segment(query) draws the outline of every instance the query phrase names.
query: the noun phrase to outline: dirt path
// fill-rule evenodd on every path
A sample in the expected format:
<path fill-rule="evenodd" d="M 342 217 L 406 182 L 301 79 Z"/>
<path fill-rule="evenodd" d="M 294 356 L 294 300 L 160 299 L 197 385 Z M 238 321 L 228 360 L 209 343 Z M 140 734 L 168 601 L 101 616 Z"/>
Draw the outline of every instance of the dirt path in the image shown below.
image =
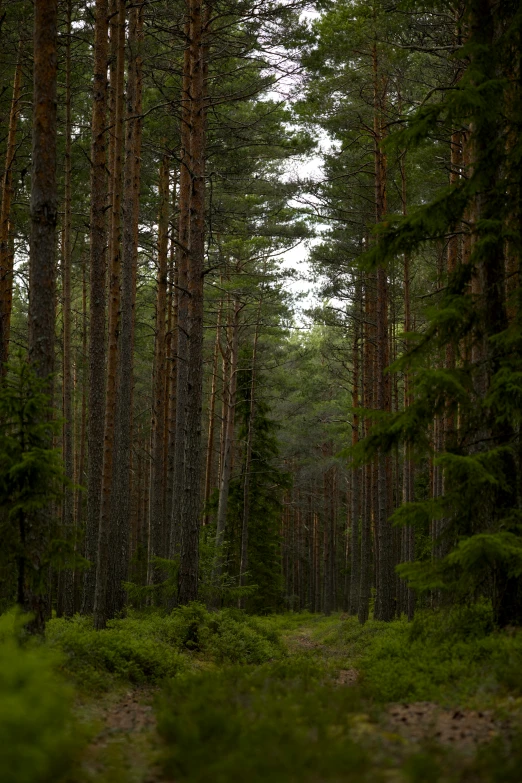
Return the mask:
<path fill-rule="evenodd" d="M 80 717 L 88 723 L 95 726 L 95 735 L 87 747 L 82 760 L 80 780 L 98 783 L 170 783 L 161 776 L 158 764 L 158 742 L 153 702 L 157 689 L 149 688 L 131 688 L 105 695 L 97 701 L 80 705 L 79 710 Z"/>
<path fill-rule="evenodd" d="M 79 715 L 87 724 L 96 726 L 94 735 L 85 752 L 80 776 L 70 783 L 174 783 L 162 776 L 159 763 L 160 741 L 157 735 L 153 701 L 159 689 L 149 688 L 128 688 L 107 694 L 97 701 L 91 701 L 79 706 Z M 396 769 L 400 769 L 406 758 L 427 742 L 455 749 L 462 759 L 473 757 L 478 746 L 500 735 L 506 736 L 509 732 L 509 724 L 496 719 L 492 712 L 460 709 L 449 710 L 431 702 L 420 702 L 385 705 L 378 714 L 362 693 L 361 714 L 355 716 L 353 731 L 359 741 L 376 751 L 376 757 L 391 750 L 396 760 Z M 345 648 L 316 640 L 314 627 L 302 626 L 285 634 L 285 642 L 291 655 L 307 654 L 324 662 L 338 687 L 356 687 L 360 681 L 357 663 Z"/>
<path fill-rule="evenodd" d="M 456 749 L 469 755 L 475 751 L 478 745 L 489 742 L 497 736 L 509 734 L 510 722 L 497 719 L 491 710 L 485 711 L 458 709 L 446 709 L 437 704 L 429 702 L 413 702 L 411 703 L 391 704 L 384 707 L 378 722 L 363 722 L 370 734 L 384 732 L 392 742 L 394 737 L 414 747 L 425 742 L 433 742 Z M 303 627 L 289 634 L 286 639 L 289 650 L 294 653 L 307 652 L 324 659 L 343 658 L 347 652 L 333 646 L 324 644 L 313 638 L 313 628 Z M 338 668 L 335 673 L 335 682 L 340 686 L 355 686 L 360 680 L 360 672 L 355 668 Z"/>

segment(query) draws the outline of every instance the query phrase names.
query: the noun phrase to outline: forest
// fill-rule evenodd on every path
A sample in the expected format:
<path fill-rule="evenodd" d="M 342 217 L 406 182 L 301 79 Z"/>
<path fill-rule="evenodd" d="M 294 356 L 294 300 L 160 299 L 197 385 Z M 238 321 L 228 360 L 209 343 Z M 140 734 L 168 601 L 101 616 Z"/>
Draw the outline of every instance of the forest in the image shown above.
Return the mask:
<path fill-rule="evenodd" d="M 512 0 L 0 0 L 0 780 L 4 783 L 390 783 L 521 783 L 522 760 L 522 5 Z"/>

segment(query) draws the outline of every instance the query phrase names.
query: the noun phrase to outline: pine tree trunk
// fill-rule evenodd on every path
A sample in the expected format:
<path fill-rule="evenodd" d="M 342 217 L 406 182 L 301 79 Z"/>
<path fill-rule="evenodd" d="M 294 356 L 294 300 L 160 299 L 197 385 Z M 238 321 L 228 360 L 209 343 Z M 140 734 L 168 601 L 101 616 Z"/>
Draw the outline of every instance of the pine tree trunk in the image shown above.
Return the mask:
<path fill-rule="evenodd" d="M 176 351 L 178 339 L 178 304 L 179 300 L 178 283 L 178 271 L 176 265 L 176 246 L 173 237 L 171 243 L 170 285 L 171 297 L 171 315 L 170 336 L 167 359 L 169 363 L 168 368 L 169 377 L 168 388 L 168 438 L 166 456 L 166 509 L 167 535 L 166 548 L 167 556 L 171 557 L 170 546 L 174 496 L 173 491 L 174 470 L 175 464 L 176 434 L 177 381 L 177 358 Z M 175 227 L 171 226 L 171 232 Z"/>
<path fill-rule="evenodd" d="M 411 260 L 409 254 L 405 252 L 403 261 L 404 315 L 404 331 L 407 335 L 412 330 L 411 307 L 411 277 L 410 264 Z M 402 503 L 414 502 L 414 466 L 410 452 L 410 446 L 405 443 L 404 450 L 403 481 L 402 492 Z M 400 562 L 412 562 L 415 558 L 415 532 L 412 525 L 401 527 L 401 543 Z M 413 619 L 415 603 L 415 592 L 401 580 L 399 591 L 401 598 L 399 608 L 399 613 L 404 612 L 410 621 Z M 401 199 L 403 216 L 407 214 L 406 164 L 406 153 L 402 152 L 400 161 L 401 183 Z M 403 403 L 405 411 L 413 402 L 413 397 L 411 391 L 411 379 L 407 370 L 404 375 L 404 392 Z"/>
<path fill-rule="evenodd" d="M 50 377 L 54 367 L 55 329 L 55 268 L 57 205 L 56 164 L 57 130 L 57 0 L 36 0 L 34 7 L 34 67 L 32 165 L 31 190 L 31 229 L 29 275 L 29 359 L 38 377 L 48 379 L 48 389 L 52 400 L 52 384 Z M 25 522 L 25 581 L 23 593 L 23 610 L 33 616 L 26 627 L 28 633 L 43 634 L 48 613 L 48 565 L 45 559 L 49 545 L 51 509 L 45 508 L 27 515 Z M 49 448 L 53 437 L 49 435 Z"/>
<path fill-rule="evenodd" d="M 361 468 L 353 468 L 351 472 L 351 530 L 350 543 L 351 557 L 349 603 L 349 613 L 355 616 L 358 612 L 361 575 L 360 519 L 360 490 Z M 354 323 L 353 364 L 352 405 L 355 410 L 359 407 L 359 358 L 360 354 L 359 343 L 360 326 L 356 319 Z M 352 426 L 352 447 L 356 446 L 359 440 L 359 415 L 354 412 Z M 360 298 L 360 281 L 357 281 L 355 305 Z M 359 317 L 359 312 L 355 318 Z"/>
<path fill-rule="evenodd" d="M 255 415 L 256 370 L 257 352 L 263 296 L 261 292 L 258 308 L 252 353 L 252 372 L 250 388 L 250 395 L 245 453 L 243 488 L 243 497 L 240 564 L 239 579 L 240 586 L 244 586 L 246 582 L 246 576 L 249 566 L 248 555 L 249 533 L 250 501 L 250 483 L 252 464 L 252 459 Z M 239 609 L 243 606 L 240 598 Z"/>
<path fill-rule="evenodd" d="M 369 612 L 371 585 L 372 535 L 372 522 L 374 502 L 373 488 L 373 463 L 366 463 L 363 467 L 364 495 L 364 501 L 362 509 L 361 536 L 361 575 L 358 616 L 359 621 L 362 625 L 368 620 Z M 374 288 L 375 278 L 373 274 L 366 274 L 364 283 L 365 287 L 364 298 L 364 342 L 362 387 L 364 391 L 363 406 L 368 409 L 373 408 L 374 386 L 374 371 L 375 363 L 374 359 L 375 305 L 375 292 Z M 364 437 L 369 434 L 370 426 L 368 419 L 364 419 Z"/>
<path fill-rule="evenodd" d="M 158 225 L 158 263 L 156 313 L 156 327 L 153 390 L 152 449 L 150 504 L 150 537 L 148 582 L 153 585 L 161 579 L 161 571 L 154 566 L 153 559 L 167 557 L 164 548 L 166 535 L 165 514 L 165 463 L 166 395 L 165 396 L 166 378 L 166 328 L 165 317 L 167 301 L 169 202 L 169 158 L 165 155 L 161 162 L 159 180 L 159 191 L 160 209 Z"/>
<path fill-rule="evenodd" d="M 87 518 L 85 542 L 85 555 L 92 565 L 85 573 L 82 606 L 82 614 L 93 613 L 95 594 L 103 462 L 103 446 L 105 411 L 105 369 L 106 351 L 105 336 L 106 292 L 106 250 L 107 234 L 105 217 L 107 196 L 106 164 L 107 160 L 107 121 L 108 11 L 107 0 L 96 0 L 94 59 L 94 79 L 92 121 L 91 180 L 90 247 L 90 313 L 89 336 L 89 388 L 88 441 L 89 465 L 87 493 Z"/>
<path fill-rule="evenodd" d="M 209 516 L 207 510 L 208 504 L 210 499 L 214 450 L 215 413 L 217 390 L 217 385 L 219 350 L 222 310 L 222 301 L 220 301 L 217 318 L 216 329 L 216 334 L 212 367 L 212 378 L 209 405 L 208 428 L 205 474 L 205 484 L 204 501 L 205 515 L 202 524 L 207 525 L 209 521 Z"/>
<path fill-rule="evenodd" d="M 72 172 L 71 149 L 72 118 L 71 109 L 71 34 L 72 0 L 67 0 L 66 79 L 66 116 L 65 139 L 65 191 L 63 243 L 63 413 L 64 422 L 63 433 L 63 449 L 65 474 L 72 482 L 74 478 L 74 428 L 72 362 L 71 347 L 71 288 L 72 254 L 71 220 L 72 204 Z M 74 548 L 75 544 L 74 493 L 71 488 L 66 488 L 64 496 L 63 511 L 63 520 L 64 530 L 70 544 Z M 65 571 L 61 581 L 63 614 L 68 617 L 74 615 L 74 570 L 70 568 Z"/>
<path fill-rule="evenodd" d="M 11 319 L 13 276 L 13 256 L 11 252 L 9 237 L 11 210 L 11 204 L 14 191 L 13 186 L 13 173 L 16 151 L 16 135 L 20 106 L 22 75 L 22 42 L 20 40 L 18 58 L 14 77 L 12 98 L 9 119 L 7 138 L 5 170 L 2 186 L 2 197 L 0 215 L 0 379 L 5 376 L 6 366 L 9 356 L 10 323 Z"/>
<path fill-rule="evenodd" d="M 186 42 L 183 61 L 183 74 L 181 112 L 181 142 L 179 186 L 179 214 L 177 275 L 178 279 L 178 318 L 176 363 L 177 367 L 176 390 L 176 413 L 175 424 L 176 436 L 174 456 L 173 483 L 173 510 L 171 526 L 169 558 L 174 559 L 179 554 L 182 522 L 182 498 L 184 493 L 186 438 L 186 419 L 188 399 L 188 305 L 189 301 L 188 276 L 190 232 L 190 210 L 192 158 L 191 153 L 192 139 L 191 92 L 191 30 L 188 1 L 187 2 L 187 19 L 184 26 L 184 35 Z"/>
<path fill-rule="evenodd" d="M 392 533 L 388 517 L 388 476 L 386 455 L 380 453 L 377 458 L 377 534 L 378 552 L 376 576 L 377 589 L 375 615 L 377 619 L 390 620 L 394 617 L 394 583 Z M 388 285 L 386 271 L 380 267 L 377 271 L 377 354 L 376 380 L 377 384 L 376 403 L 377 411 L 389 411 L 389 381 L 385 371 L 388 365 Z M 377 45 L 373 45 L 374 95 L 374 143 L 375 165 L 375 211 L 376 223 L 380 222 L 386 211 L 386 159 L 381 147 L 383 135 L 383 109 L 386 89 L 382 84 L 379 69 Z"/>
<path fill-rule="evenodd" d="M 224 433 L 223 456 L 223 461 L 220 479 L 219 494 L 216 528 L 216 552 L 212 578 L 212 583 L 219 588 L 223 565 L 223 549 L 228 506 L 228 499 L 232 467 L 235 426 L 235 413 L 237 390 L 237 374 L 239 335 L 239 322 L 240 304 L 236 301 L 234 305 L 234 312 L 232 322 L 229 328 L 230 338 L 230 352 L 227 409 L 226 418 L 226 428 Z"/>
<path fill-rule="evenodd" d="M 111 540 L 111 495 L 112 485 L 117 393 L 118 356 L 120 317 L 121 239 L 121 210 L 122 188 L 124 91 L 125 47 L 125 0 L 116 0 L 117 16 L 113 22 L 111 34 L 114 38 L 116 51 L 115 84 L 111 86 L 113 93 L 114 115 L 111 119 L 114 126 L 113 169 L 110 173 L 112 181 L 111 225 L 109 246 L 110 254 L 109 291 L 107 375 L 102 481 L 94 617 L 95 628 L 104 628 L 109 617 L 108 594 L 108 586 L 109 574 L 113 567 L 114 549 Z"/>
<path fill-rule="evenodd" d="M 186 433 L 185 472 L 183 494 L 181 499 L 182 517 L 178 599 L 182 605 L 198 598 L 199 535 L 201 520 L 202 447 L 201 428 L 203 381 L 203 331 L 205 228 L 205 161 L 206 151 L 205 48 L 205 23 L 202 0 L 190 0 L 191 32 L 191 137 L 192 176 L 190 206 L 190 250 L 188 280 L 189 297 L 188 318 L 189 349 L 188 390 Z"/>
<path fill-rule="evenodd" d="M 129 11 L 127 100 L 125 138 L 125 159 L 123 175 L 123 219 L 121 285 L 121 318 L 118 353 L 117 398 L 114 447 L 113 483 L 111 505 L 111 547 L 113 551 L 113 564 L 109 572 L 109 615 L 114 616 L 123 610 L 125 603 L 125 593 L 121 584 L 127 577 L 129 557 L 129 521 L 131 514 L 131 472 L 133 425 L 134 348 L 135 310 L 137 274 L 139 206 L 141 165 L 142 107 L 142 51 L 145 3 L 140 1 Z"/>

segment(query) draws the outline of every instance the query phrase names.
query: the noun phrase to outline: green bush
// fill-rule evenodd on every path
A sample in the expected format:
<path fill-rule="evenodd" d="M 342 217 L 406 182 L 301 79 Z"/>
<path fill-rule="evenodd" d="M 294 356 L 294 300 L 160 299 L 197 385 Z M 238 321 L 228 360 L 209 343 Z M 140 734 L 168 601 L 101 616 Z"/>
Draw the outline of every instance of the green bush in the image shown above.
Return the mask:
<path fill-rule="evenodd" d="M 65 653 L 65 666 L 83 689 L 108 689 L 116 678 L 140 684 L 155 683 L 174 676 L 187 667 L 187 658 L 181 652 L 196 652 L 218 663 L 261 663 L 282 656 L 283 648 L 276 631 L 258 624 L 255 619 L 234 610 L 208 612 L 202 604 L 194 603 L 184 607 L 179 607 L 169 615 L 154 613 L 135 614 L 124 619 L 110 621 L 106 630 L 95 631 L 90 618 L 76 617 L 72 620 L 54 619 L 48 623 L 48 642 Z"/>
<path fill-rule="evenodd" d="M 379 701 L 426 700 L 463 704 L 487 700 L 505 688 L 522 694 L 522 631 L 493 631 L 492 611 L 488 606 L 479 605 L 472 607 L 463 607 L 444 612 L 420 612 L 410 625 L 404 620 L 386 624 L 375 624 L 375 631 L 359 664 L 365 688 Z"/>
<path fill-rule="evenodd" d="M 186 666 L 183 656 L 169 644 L 153 633 L 153 623 L 145 619 L 139 621 L 125 620 L 116 620 L 109 623 L 107 629 L 100 631 L 94 630 L 91 618 L 76 617 L 72 620 L 56 619 L 48 622 L 48 638 L 51 645 L 61 650 L 65 655 L 65 668 L 84 689 L 102 690 L 110 688 L 115 680 L 127 680 L 136 684 L 157 683 L 167 677 L 172 677 Z"/>
<path fill-rule="evenodd" d="M 0 616 L 0 780 L 4 783 L 56 783 L 61 780 L 70 772 L 77 754 L 83 742 L 81 733 L 73 721 L 71 712 L 73 691 L 57 674 L 57 656 L 40 643 L 28 640 L 22 647 L 18 640 L 23 622 L 13 612 Z"/>
<path fill-rule="evenodd" d="M 217 672 L 203 672 L 184 675 L 169 684 L 160 698 L 158 710 L 159 732 L 165 742 L 164 757 L 165 774 L 179 781 L 225 783 L 261 782 L 282 783 L 351 780 L 364 781 L 381 779 L 374 769 L 370 774 L 367 753 L 350 737 L 350 728 L 357 713 L 357 697 L 354 689 L 336 688 L 329 684 L 323 668 L 307 657 L 283 660 L 257 667 L 236 667 Z"/>
<path fill-rule="evenodd" d="M 202 604 L 195 602 L 187 606 L 179 607 L 167 616 L 157 614 L 141 619 L 123 621 L 128 628 L 134 623 L 136 633 L 148 632 L 178 649 L 202 653 L 218 663 L 262 663 L 282 655 L 283 647 L 277 631 L 238 610 L 226 609 L 216 612 L 209 612 Z"/>

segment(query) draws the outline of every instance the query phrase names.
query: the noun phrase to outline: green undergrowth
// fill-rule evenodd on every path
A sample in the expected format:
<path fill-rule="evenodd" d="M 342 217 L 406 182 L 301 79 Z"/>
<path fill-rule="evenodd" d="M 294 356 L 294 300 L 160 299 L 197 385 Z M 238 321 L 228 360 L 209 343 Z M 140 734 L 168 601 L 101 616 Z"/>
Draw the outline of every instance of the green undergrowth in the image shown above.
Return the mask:
<path fill-rule="evenodd" d="M 471 757 L 467 754 L 462 754 L 429 743 L 419 751 L 406 758 L 401 766 L 401 780 L 407 783 L 520 783 L 522 764 L 522 735 L 518 730 L 512 736 L 497 738 L 489 743 L 479 746 L 475 755 Z"/>
<path fill-rule="evenodd" d="M 227 667 L 218 672 L 190 672 L 169 683 L 158 702 L 158 728 L 165 743 L 164 770 L 166 775 L 180 781 L 225 783 L 270 781 L 280 783 L 350 780 L 363 782 L 381 780 L 371 765 L 369 755 L 351 735 L 351 729 L 359 714 L 359 701 L 355 689 L 335 688 L 322 665 L 308 656 L 297 656 L 260 666 Z"/>
<path fill-rule="evenodd" d="M 136 684 L 157 684 L 167 678 L 171 678 L 191 667 L 191 661 L 207 661 L 217 664 L 258 664 L 283 656 L 284 650 L 278 631 L 239 611 L 229 610 L 209 613 L 202 604 L 195 603 L 185 607 L 180 607 L 168 615 L 157 612 L 135 613 L 124 619 L 109 621 L 107 629 L 100 631 L 94 630 L 91 618 L 77 616 L 71 620 L 55 619 L 49 622 L 47 635 L 50 646 L 59 649 L 64 655 L 64 667 L 83 691 L 108 690 L 119 681 L 129 681 Z"/>
<path fill-rule="evenodd" d="M 470 607 L 458 607 L 445 611 L 428 611 L 418 612 L 413 622 L 409 624 L 404 618 L 390 623 L 371 620 L 361 627 L 356 618 L 327 617 L 312 630 L 311 638 L 336 651 L 336 655 L 344 657 L 345 666 L 353 666 L 361 672 L 361 684 L 366 694 L 379 703 L 402 701 L 434 701 L 442 704 L 476 707 L 496 706 L 508 695 L 515 699 L 522 695 L 522 631 L 511 629 L 500 631 L 494 629 L 491 608 L 486 604 Z"/>
<path fill-rule="evenodd" d="M 360 666 L 366 690 L 380 702 L 415 700 L 428 700 L 450 705 L 469 706 L 493 706 L 506 696 L 519 697 L 522 693 L 522 632 L 514 629 L 499 631 L 493 630 L 491 610 L 486 606 L 456 608 L 448 612 L 420 612 L 413 622 L 400 621 L 390 624 L 375 635 L 361 659 Z"/>
<path fill-rule="evenodd" d="M 74 720 L 72 710 L 74 694 L 70 685 L 65 682 L 58 672 L 59 661 L 56 652 L 52 652 L 44 645 L 33 639 L 23 639 L 23 619 L 11 612 L 0 616 L 0 780 L 4 783 L 57 783 L 67 778 L 75 765 L 77 757 L 86 740 L 85 730 Z"/>

